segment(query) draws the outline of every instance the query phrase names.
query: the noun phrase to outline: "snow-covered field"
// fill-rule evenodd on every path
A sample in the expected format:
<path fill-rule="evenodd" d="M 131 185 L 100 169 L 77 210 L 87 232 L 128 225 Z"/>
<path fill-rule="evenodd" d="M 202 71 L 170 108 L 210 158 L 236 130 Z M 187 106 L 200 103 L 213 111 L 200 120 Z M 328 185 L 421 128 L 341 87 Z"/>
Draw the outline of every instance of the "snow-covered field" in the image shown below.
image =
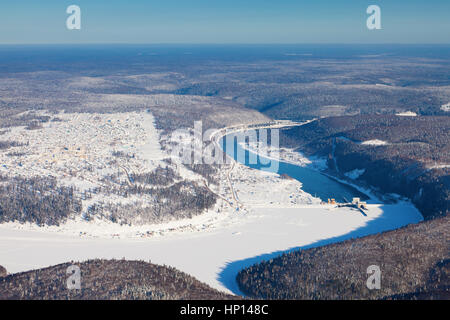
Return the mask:
<path fill-rule="evenodd" d="M 249 169 L 242 165 L 237 165 L 232 172 L 231 177 L 234 188 L 239 200 L 244 204 L 244 208 L 265 207 L 265 208 L 274 207 L 280 207 L 288 208 L 292 206 L 305 205 L 320 205 L 321 200 L 312 196 L 301 189 L 303 185 L 299 181 L 292 179 L 283 179 L 278 175 L 273 173 L 262 171 Z"/>
<path fill-rule="evenodd" d="M 22 177 L 29 178 L 37 176 L 57 178 L 58 184 L 75 187 L 83 202 L 83 209 L 85 213 L 89 206 L 100 203 L 130 204 L 151 201 L 150 197 L 144 195 L 123 197 L 107 191 L 113 186 L 119 187 L 121 183 L 129 182 L 128 174 L 150 172 L 158 166 L 167 166 L 162 160 L 168 157 L 161 150 L 159 143 L 159 134 L 154 126 L 154 118 L 150 112 L 135 112 L 106 114 L 92 113 L 61 113 L 54 115 L 42 111 L 38 115 L 50 117 L 50 121 L 42 123 L 42 128 L 28 130 L 24 127 L 13 127 L 2 135 L 1 140 L 17 142 L 17 145 L 4 150 L 0 150 L 0 174 L 9 177 Z M 89 192 L 90 198 L 83 197 L 84 192 Z"/>
<path fill-rule="evenodd" d="M 446 111 L 444 112 L 449 112 L 450 110 L 450 103 L 446 103 L 448 104 L 445 104 L 441 106 L 441 110 Z"/>
<path fill-rule="evenodd" d="M 65 262 L 85 260 L 91 258 L 116 258 L 139 259 L 172 266 L 190 274 L 218 289 L 230 292 L 239 293 L 234 280 L 238 270 L 264 259 L 268 259 L 277 255 L 282 251 L 298 247 L 304 247 L 323 244 L 400 227 L 406 224 L 419 222 L 422 218 L 419 212 L 409 204 L 371 205 L 366 218 L 358 211 L 347 208 L 338 209 L 331 206 L 315 205 L 306 205 L 294 207 L 256 207 L 245 214 L 235 215 L 228 219 L 220 221 L 216 228 L 195 232 L 189 232 L 148 239 L 101 239 L 83 238 L 39 231 L 16 230 L 0 225 L 0 263 L 10 272 L 18 272 Z"/>
<path fill-rule="evenodd" d="M 388 142 L 382 140 L 376 139 L 372 139 L 374 140 L 369 140 L 361 142 L 362 145 L 381 146 L 386 145 L 388 145 Z"/>
<path fill-rule="evenodd" d="M 103 221 L 88 222 L 77 220 L 71 221 L 60 227 L 48 227 L 42 228 L 14 223 L 0 225 L 0 264 L 12 273 L 48 266 L 69 261 L 77 261 L 95 258 L 116 258 L 139 259 L 172 266 L 190 274 L 215 288 L 228 292 L 239 293 L 235 280 L 236 273 L 246 266 L 277 256 L 283 251 L 295 248 L 315 246 L 392 229 L 421 221 L 422 217 L 415 207 L 405 201 L 394 205 L 370 204 L 366 216 L 353 209 L 320 204 L 320 200 L 302 191 L 300 182 L 290 179 L 284 179 L 276 174 L 251 169 L 241 164 L 226 167 L 221 173 L 221 181 L 218 192 L 223 195 L 224 200 L 219 200 L 215 208 L 202 215 L 189 219 L 148 226 L 123 226 Z M 229 181 L 240 205 L 234 203 Z"/>
<path fill-rule="evenodd" d="M 102 174 L 110 173 L 111 161 L 117 159 L 112 155 L 113 151 L 127 153 L 131 157 L 126 160 L 131 169 L 137 170 L 144 169 L 151 169 L 158 161 L 163 159 L 164 155 L 161 151 L 158 144 L 159 136 L 153 124 L 153 116 L 146 112 L 132 112 L 128 113 L 101 114 L 91 113 L 60 113 L 47 122 L 42 124 L 42 129 L 28 130 L 23 127 L 14 127 L 2 135 L 2 140 L 19 142 L 18 146 L 12 147 L 0 153 L 1 173 L 11 176 L 17 175 L 26 176 L 50 174 L 60 179 L 70 176 L 75 177 L 74 171 L 82 172 L 80 184 L 86 183 L 89 179 L 82 179 L 86 176 L 93 175 L 95 180 L 102 178 Z M 8 156 L 12 151 L 22 155 L 18 157 Z M 41 116 L 52 116 L 42 111 Z"/>
<path fill-rule="evenodd" d="M 343 174 L 351 179 L 356 179 L 363 174 L 364 174 L 365 170 L 366 169 L 355 169 L 345 173 Z"/>
<path fill-rule="evenodd" d="M 417 113 L 416 113 L 412 111 L 404 111 L 406 112 L 402 112 L 395 114 L 398 116 L 413 117 L 417 116 Z"/>

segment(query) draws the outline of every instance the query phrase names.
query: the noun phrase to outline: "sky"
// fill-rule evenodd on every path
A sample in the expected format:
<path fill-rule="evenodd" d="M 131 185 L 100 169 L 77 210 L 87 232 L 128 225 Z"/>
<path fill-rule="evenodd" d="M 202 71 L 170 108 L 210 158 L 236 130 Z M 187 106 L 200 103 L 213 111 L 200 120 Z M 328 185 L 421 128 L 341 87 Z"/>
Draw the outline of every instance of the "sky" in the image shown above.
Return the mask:
<path fill-rule="evenodd" d="M 206 44 L 224 44 L 331 43 L 335 44 L 372 43 L 409 43 L 416 44 L 439 43 L 450 44 L 450 0 L 444 0 L 302 0 L 111 0 L 2 0 L 0 4 L 0 44 L 50 44 L 85 43 L 133 43 L 154 44 L 183 43 Z M 81 10 L 81 30 L 67 30 L 66 21 L 69 16 L 65 11 L 69 5 L 78 5 Z M 369 30 L 366 25 L 366 21 L 369 16 L 366 12 L 368 5 L 378 5 L 381 10 L 381 30 Z"/>

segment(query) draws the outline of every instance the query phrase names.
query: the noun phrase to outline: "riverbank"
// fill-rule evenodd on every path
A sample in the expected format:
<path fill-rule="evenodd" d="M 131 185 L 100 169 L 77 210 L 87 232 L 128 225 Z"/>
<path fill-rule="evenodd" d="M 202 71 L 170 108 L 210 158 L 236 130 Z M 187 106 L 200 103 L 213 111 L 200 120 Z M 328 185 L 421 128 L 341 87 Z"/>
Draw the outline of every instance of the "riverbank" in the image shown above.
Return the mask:
<path fill-rule="evenodd" d="M 82 261 L 93 258 L 140 260 L 172 266 L 191 275 L 217 289 L 238 294 L 235 279 L 238 271 L 252 264 L 275 257 L 283 252 L 295 249 L 322 245 L 379 232 L 398 228 L 407 224 L 421 222 L 421 217 L 415 208 L 407 205 L 373 205 L 366 217 L 357 211 L 351 209 L 317 205 L 298 207 L 272 207 L 256 206 L 245 215 L 235 215 L 235 223 L 225 223 L 215 229 L 174 235 L 170 237 L 163 237 L 144 239 L 117 239 L 83 238 L 53 233 L 11 229 L 0 225 L 0 262 L 10 272 L 18 272 L 45 267 L 69 261 Z"/>
<path fill-rule="evenodd" d="M 318 199 L 303 191 L 302 183 L 293 179 L 284 179 L 277 174 L 249 168 L 237 162 L 228 175 L 237 197 L 245 209 L 222 214 L 212 212 L 192 219 L 198 227 L 150 237 L 95 238 L 41 231 L 11 228 L 4 225 L 0 226 L 0 262 L 11 272 L 19 272 L 70 261 L 82 261 L 93 258 L 140 260 L 172 266 L 192 275 L 216 289 L 229 293 L 240 294 L 235 280 L 237 274 L 241 269 L 258 262 L 276 257 L 282 253 L 300 248 L 309 248 L 398 228 L 422 220 L 420 213 L 412 206 L 406 203 L 399 203 L 394 205 L 376 204 L 370 205 L 366 216 L 351 208 L 338 208 L 333 205 L 322 205 Z M 215 219 L 207 228 L 203 219 L 207 217 Z M 226 180 L 221 186 L 228 187 Z"/>

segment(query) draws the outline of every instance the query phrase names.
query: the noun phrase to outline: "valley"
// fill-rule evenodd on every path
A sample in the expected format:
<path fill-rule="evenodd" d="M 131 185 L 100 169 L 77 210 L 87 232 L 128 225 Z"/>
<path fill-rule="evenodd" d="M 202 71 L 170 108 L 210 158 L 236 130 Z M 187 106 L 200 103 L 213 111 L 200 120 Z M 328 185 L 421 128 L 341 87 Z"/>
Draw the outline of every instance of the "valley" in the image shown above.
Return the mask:
<path fill-rule="evenodd" d="M 448 228 L 449 194 L 449 70 L 448 47 L 368 46 L 211 46 L 106 46 L 101 50 L 95 46 L 83 46 L 69 52 L 64 46 L 47 49 L 27 47 L 0 49 L 0 266 L 0 289 L 19 288 L 29 280 L 34 284 L 29 291 L 20 290 L 1 297 L 90 299 L 95 298 L 175 299 L 179 298 L 360 299 L 390 299 L 448 292 L 447 264 L 449 248 Z M 62 273 L 70 261 L 89 271 L 88 287 L 74 296 L 63 289 Z M 383 290 L 373 294 L 365 289 L 366 267 L 375 263 L 381 265 L 387 281 Z M 127 269 L 145 270 L 148 280 L 135 271 L 127 278 Z M 188 148 L 186 161 L 176 151 L 181 147 Z M 195 153 L 196 148 L 213 152 L 214 157 Z M 263 137 L 267 132 L 267 142 L 251 141 L 250 137 Z M 364 209 L 349 203 L 359 197 Z M 40 276 L 57 287 L 39 284 Z M 120 270 L 109 278 L 103 270 Z M 233 141 L 225 149 L 223 141 Z M 104 288 L 96 293 L 95 285 Z"/>

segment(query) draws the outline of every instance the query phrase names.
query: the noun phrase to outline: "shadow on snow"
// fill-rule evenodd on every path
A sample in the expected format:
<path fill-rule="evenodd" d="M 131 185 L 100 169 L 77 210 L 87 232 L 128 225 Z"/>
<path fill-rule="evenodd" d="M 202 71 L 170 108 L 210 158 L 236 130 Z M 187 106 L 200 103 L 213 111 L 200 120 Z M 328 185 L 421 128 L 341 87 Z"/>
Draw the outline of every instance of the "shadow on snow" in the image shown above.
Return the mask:
<path fill-rule="evenodd" d="M 320 240 L 304 246 L 293 247 L 289 249 L 276 251 L 241 260 L 229 262 L 222 268 L 218 275 L 219 282 L 233 293 L 237 295 L 244 295 L 239 288 L 236 279 L 237 274 L 243 269 L 259 263 L 265 261 L 278 257 L 285 253 L 322 246 L 333 243 L 341 242 L 345 240 L 352 239 L 395 229 L 405 226 L 411 223 L 416 223 L 422 220 L 418 217 L 412 221 L 414 219 L 409 219 L 405 222 L 406 215 L 392 213 L 388 214 L 389 211 L 393 210 L 397 211 L 402 210 L 396 205 L 383 205 L 381 206 L 383 213 L 377 218 L 369 221 L 363 226 L 342 235 Z"/>

